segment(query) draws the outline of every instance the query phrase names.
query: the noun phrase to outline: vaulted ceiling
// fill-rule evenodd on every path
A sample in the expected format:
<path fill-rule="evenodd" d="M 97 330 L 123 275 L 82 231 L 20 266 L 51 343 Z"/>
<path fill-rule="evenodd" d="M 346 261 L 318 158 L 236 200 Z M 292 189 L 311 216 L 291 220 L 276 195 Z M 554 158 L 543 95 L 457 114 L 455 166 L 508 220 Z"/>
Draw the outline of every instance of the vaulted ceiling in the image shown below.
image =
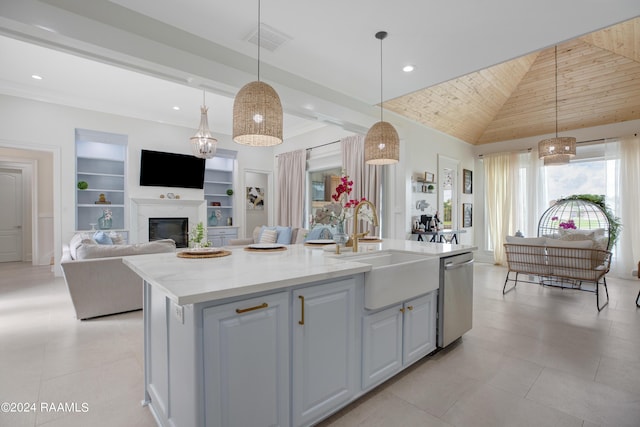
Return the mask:
<path fill-rule="evenodd" d="M 556 102 L 554 46 L 546 49 L 385 102 L 384 108 L 472 144 L 482 144 L 553 133 L 556 131 Z M 640 119 L 640 17 L 557 45 L 557 131 L 561 132 L 636 119 Z"/>

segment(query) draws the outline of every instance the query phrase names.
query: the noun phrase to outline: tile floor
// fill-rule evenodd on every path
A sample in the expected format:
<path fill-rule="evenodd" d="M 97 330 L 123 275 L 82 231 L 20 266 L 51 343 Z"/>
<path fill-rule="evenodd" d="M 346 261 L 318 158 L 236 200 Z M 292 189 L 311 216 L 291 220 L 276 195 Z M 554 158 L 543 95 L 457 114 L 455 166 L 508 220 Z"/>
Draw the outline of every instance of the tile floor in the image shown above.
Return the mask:
<path fill-rule="evenodd" d="M 611 303 L 601 313 L 596 312 L 594 295 L 583 292 L 545 288 L 530 284 L 520 284 L 516 290 L 503 296 L 501 292 L 505 269 L 478 263 L 475 270 L 474 328 L 451 347 L 421 361 L 319 425 L 324 426 L 375 426 L 447 426 L 466 427 L 529 426 L 640 427 L 640 311 L 634 304 L 640 281 L 609 278 Z M 54 278 L 47 267 L 34 267 L 24 263 L 0 263 L 0 402 L 36 403 L 36 411 L 25 413 L 0 413 L 0 426 L 154 426 L 154 421 L 148 410 L 140 405 L 143 395 L 142 354 L 142 319 L 140 311 L 80 322 L 76 320 L 63 278 Z M 70 407 L 42 410 L 61 403 Z"/>

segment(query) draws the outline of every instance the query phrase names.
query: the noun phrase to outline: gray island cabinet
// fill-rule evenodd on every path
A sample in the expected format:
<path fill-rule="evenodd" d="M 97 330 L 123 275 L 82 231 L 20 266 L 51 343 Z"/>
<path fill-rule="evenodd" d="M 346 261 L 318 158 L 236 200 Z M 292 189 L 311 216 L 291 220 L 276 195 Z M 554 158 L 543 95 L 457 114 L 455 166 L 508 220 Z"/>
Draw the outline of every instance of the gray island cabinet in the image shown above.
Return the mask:
<path fill-rule="evenodd" d="M 361 396 L 375 386 L 436 349 L 437 274 L 424 278 L 424 295 L 374 310 L 365 308 L 365 279 L 372 266 L 346 257 L 333 257 L 321 250 L 292 244 L 285 252 L 257 253 L 235 248 L 230 256 L 206 259 L 184 259 L 172 254 L 144 255 L 125 258 L 124 262 L 144 279 L 145 404 L 149 406 L 159 425 L 180 427 L 211 426 L 305 426 L 314 424 Z M 437 258 L 442 254 L 427 251 L 420 249 L 426 260 Z"/>

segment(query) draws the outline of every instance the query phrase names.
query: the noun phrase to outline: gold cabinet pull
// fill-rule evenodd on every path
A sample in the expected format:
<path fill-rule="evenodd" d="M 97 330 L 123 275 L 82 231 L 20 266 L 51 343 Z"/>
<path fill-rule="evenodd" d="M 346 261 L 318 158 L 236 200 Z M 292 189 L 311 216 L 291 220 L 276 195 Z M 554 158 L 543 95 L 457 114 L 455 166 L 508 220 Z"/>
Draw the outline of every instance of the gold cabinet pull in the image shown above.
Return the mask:
<path fill-rule="evenodd" d="M 413 306 L 408 306 L 407 309 L 409 310 L 413 310 Z"/>
<path fill-rule="evenodd" d="M 301 319 L 298 323 L 301 325 L 304 325 L 304 316 L 305 318 L 304 309 L 304 296 L 301 296 L 300 294 L 299 298 L 301 301 Z"/>
<path fill-rule="evenodd" d="M 405 309 L 404 308 L 400 308 L 399 311 L 403 313 L 405 312 Z"/>
<path fill-rule="evenodd" d="M 235 310 L 237 314 L 240 314 L 252 311 L 261 309 L 269 307 L 267 303 L 262 303 L 262 304 L 252 307 L 244 309 L 237 309 Z"/>

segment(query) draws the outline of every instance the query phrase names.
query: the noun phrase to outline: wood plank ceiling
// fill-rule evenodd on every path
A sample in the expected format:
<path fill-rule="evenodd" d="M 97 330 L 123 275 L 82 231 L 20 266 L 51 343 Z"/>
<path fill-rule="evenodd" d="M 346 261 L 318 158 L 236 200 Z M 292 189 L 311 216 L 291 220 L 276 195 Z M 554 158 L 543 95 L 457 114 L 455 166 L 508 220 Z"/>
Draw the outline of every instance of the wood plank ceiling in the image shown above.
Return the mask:
<path fill-rule="evenodd" d="M 556 103 L 554 46 L 480 71 L 385 102 L 384 108 L 472 144 L 482 144 L 553 133 L 556 131 Z M 560 134 L 566 131 L 631 120 L 640 119 L 640 17 L 558 45 L 557 127 Z"/>

